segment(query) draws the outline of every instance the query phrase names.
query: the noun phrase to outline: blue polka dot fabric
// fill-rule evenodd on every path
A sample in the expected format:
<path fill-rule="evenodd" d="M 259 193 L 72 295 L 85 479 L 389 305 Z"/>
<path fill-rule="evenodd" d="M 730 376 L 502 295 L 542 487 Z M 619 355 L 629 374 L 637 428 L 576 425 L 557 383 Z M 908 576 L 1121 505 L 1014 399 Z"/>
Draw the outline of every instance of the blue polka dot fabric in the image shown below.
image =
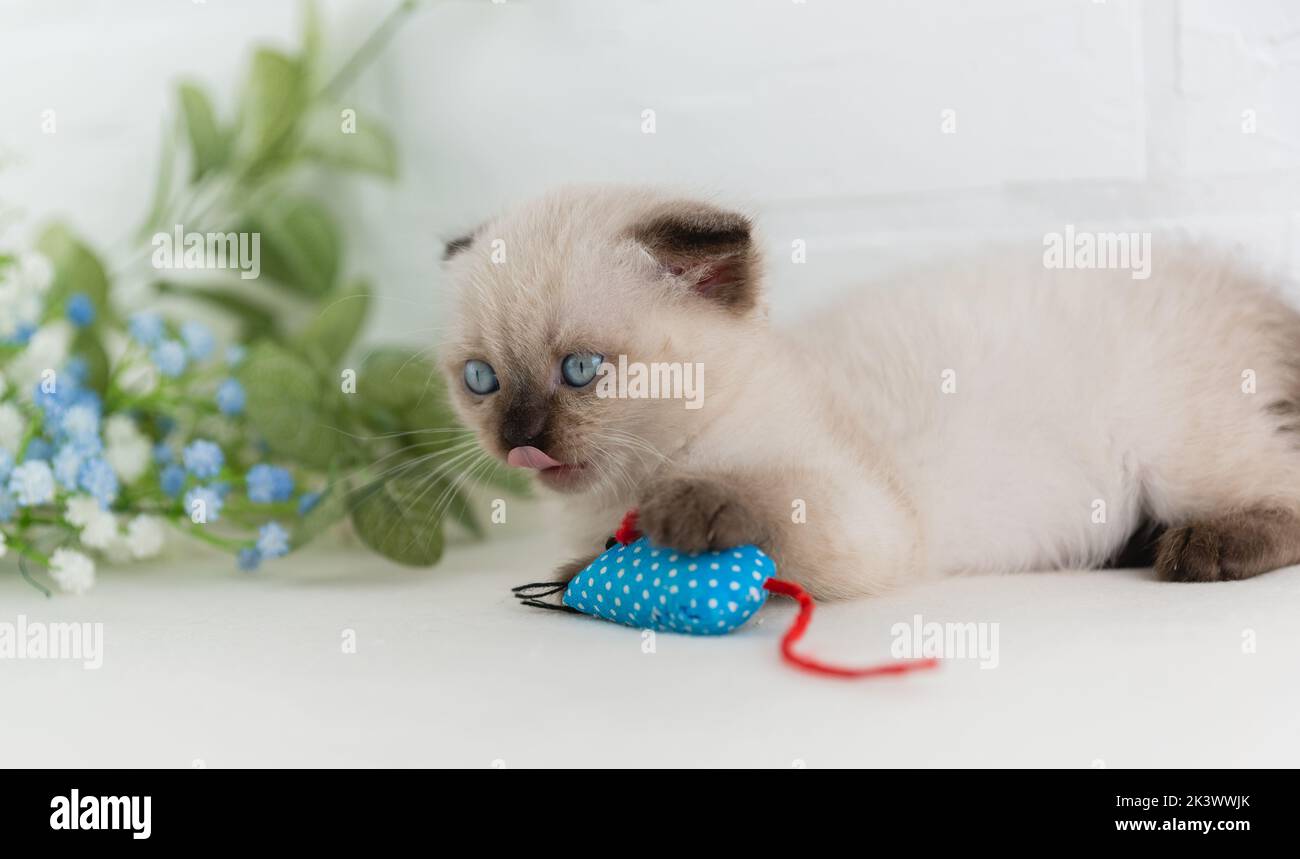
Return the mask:
<path fill-rule="evenodd" d="M 762 585 L 777 573 L 774 562 L 754 545 L 745 545 L 721 551 L 691 554 L 655 547 L 644 537 L 629 544 L 611 547 L 569 582 L 562 602 L 579 611 L 637 628 L 705 635 L 728 634 L 747 621 L 764 603 L 768 593 Z"/>

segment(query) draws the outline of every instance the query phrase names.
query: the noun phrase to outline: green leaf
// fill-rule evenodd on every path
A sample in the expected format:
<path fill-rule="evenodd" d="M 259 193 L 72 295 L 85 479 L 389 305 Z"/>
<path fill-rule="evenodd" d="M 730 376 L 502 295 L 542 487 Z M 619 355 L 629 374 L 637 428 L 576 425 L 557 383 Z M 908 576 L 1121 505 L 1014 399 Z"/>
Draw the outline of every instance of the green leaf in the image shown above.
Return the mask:
<path fill-rule="evenodd" d="M 229 156 L 229 140 L 220 127 L 209 97 L 199 85 L 184 82 L 179 88 L 179 96 L 192 156 L 192 180 L 197 180 L 209 171 L 224 166 Z"/>
<path fill-rule="evenodd" d="M 378 123 L 358 116 L 349 108 L 315 114 L 305 125 L 302 153 L 305 157 L 332 168 L 366 172 L 392 179 L 397 178 L 398 160 L 395 142 L 385 127 Z"/>
<path fill-rule="evenodd" d="M 85 362 L 86 374 L 83 385 L 102 394 L 106 391 L 110 368 L 110 362 L 105 349 L 97 333 L 91 327 L 79 331 L 72 341 L 70 349 L 73 355 L 80 357 Z"/>
<path fill-rule="evenodd" d="M 351 520 L 362 541 L 373 550 L 398 563 L 413 566 L 430 566 L 440 559 L 443 548 L 443 535 L 441 512 L 437 507 L 438 494 L 436 488 L 420 478 L 399 478 L 374 482 L 353 493 L 351 499 Z"/>
<path fill-rule="evenodd" d="M 455 521 L 470 534 L 479 539 L 485 536 L 483 527 L 473 507 L 473 499 L 452 481 L 438 480 L 435 492 L 445 509 L 445 515 Z"/>
<path fill-rule="evenodd" d="M 322 402 L 320 379 L 305 361 L 277 344 L 265 340 L 254 347 L 237 373 L 246 393 L 246 413 L 251 426 L 262 436 L 273 451 L 310 467 L 327 468 L 342 450 L 344 436 L 334 428 L 338 425 L 337 415 Z"/>
<path fill-rule="evenodd" d="M 358 374 L 357 393 L 364 406 L 383 410 L 398 417 L 405 428 L 414 429 L 448 428 L 454 425 L 443 381 L 432 362 L 414 350 L 397 347 L 385 347 L 371 352 L 363 359 Z"/>
<path fill-rule="evenodd" d="M 164 128 L 162 143 L 160 151 L 160 164 L 148 215 L 140 227 L 138 235 L 142 239 L 156 230 L 165 211 L 174 178 L 176 155 L 175 135 Z"/>
<path fill-rule="evenodd" d="M 365 321 L 370 300 L 370 285 L 364 281 L 356 281 L 347 287 L 336 290 L 322 301 L 322 309 L 299 336 L 297 342 L 302 351 L 331 366 L 343 358 L 355 340 Z"/>
<path fill-rule="evenodd" d="M 286 159 L 296 144 L 297 123 L 307 102 L 307 87 L 306 76 L 300 63 L 294 58 L 269 48 L 260 48 L 255 52 L 242 106 L 242 129 L 244 136 L 241 148 L 252 170 L 274 165 Z"/>
<path fill-rule="evenodd" d="M 322 46 L 323 38 L 318 3 L 313 0 L 305 0 L 302 5 L 302 20 L 300 61 L 309 87 L 317 83 L 321 69 Z"/>
<path fill-rule="evenodd" d="M 293 529 L 291 542 L 295 549 L 310 542 L 330 527 L 348 515 L 347 491 L 344 485 L 335 485 L 325 491 L 314 507 L 304 516 L 300 518 Z"/>
<path fill-rule="evenodd" d="M 47 228 L 37 241 L 37 249 L 49 259 L 54 268 L 53 282 L 47 301 L 47 317 L 52 318 L 62 312 L 69 298 L 78 293 L 83 293 L 91 300 L 95 308 L 97 321 L 110 318 L 111 312 L 108 302 L 109 285 L 105 269 L 97 256 L 64 225 L 56 223 Z"/>
<path fill-rule="evenodd" d="M 250 341 L 268 337 L 274 338 L 279 336 L 279 325 L 273 310 L 249 298 L 242 292 L 226 286 L 193 286 L 166 281 L 155 284 L 161 294 L 182 296 L 221 310 L 239 321 L 241 325 L 241 340 Z"/>
<path fill-rule="evenodd" d="M 312 296 L 321 296 L 333 289 L 341 264 L 341 243 L 338 229 L 331 215 L 319 204 L 308 198 L 278 197 L 254 215 L 244 231 L 260 233 L 261 273 L 287 286 Z"/>

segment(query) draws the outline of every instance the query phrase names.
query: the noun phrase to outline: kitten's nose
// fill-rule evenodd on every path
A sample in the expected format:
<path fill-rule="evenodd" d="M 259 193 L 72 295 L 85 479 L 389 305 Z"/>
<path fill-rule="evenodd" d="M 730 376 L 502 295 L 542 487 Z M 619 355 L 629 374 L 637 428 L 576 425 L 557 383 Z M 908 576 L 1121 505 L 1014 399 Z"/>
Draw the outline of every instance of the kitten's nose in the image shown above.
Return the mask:
<path fill-rule="evenodd" d="M 507 449 L 526 447 L 534 447 L 545 450 L 547 446 L 546 427 L 548 412 L 544 406 L 530 403 L 510 406 L 504 415 L 501 426 L 501 437 Z"/>

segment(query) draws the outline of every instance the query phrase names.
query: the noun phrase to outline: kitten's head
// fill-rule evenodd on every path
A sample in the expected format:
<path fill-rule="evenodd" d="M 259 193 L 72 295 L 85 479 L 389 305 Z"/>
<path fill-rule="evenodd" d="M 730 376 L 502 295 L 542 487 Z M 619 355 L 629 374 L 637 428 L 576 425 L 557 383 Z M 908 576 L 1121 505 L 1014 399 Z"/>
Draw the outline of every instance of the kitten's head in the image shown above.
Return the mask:
<path fill-rule="evenodd" d="M 584 491 L 603 486 L 632 485 L 688 440 L 709 418 L 744 363 L 737 358 L 765 325 L 758 257 L 748 218 L 713 206 L 638 189 L 566 189 L 508 212 L 447 245 L 446 263 L 456 291 L 452 321 L 440 355 L 458 413 L 477 433 L 484 448 L 512 465 L 535 469 L 544 485 L 562 491 Z M 651 376 L 659 382 L 658 396 L 648 396 Z"/>

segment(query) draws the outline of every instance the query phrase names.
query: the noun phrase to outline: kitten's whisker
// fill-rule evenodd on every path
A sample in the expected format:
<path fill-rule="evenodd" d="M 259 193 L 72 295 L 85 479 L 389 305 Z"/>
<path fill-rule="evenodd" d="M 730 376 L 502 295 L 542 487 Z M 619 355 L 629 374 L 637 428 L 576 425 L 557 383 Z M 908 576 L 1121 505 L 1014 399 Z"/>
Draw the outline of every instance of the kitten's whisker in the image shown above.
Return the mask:
<path fill-rule="evenodd" d="M 338 485 L 349 481 L 358 475 L 404 453 L 409 453 L 425 448 L 445 444 L 441 439 L 400 447 L 383 455 L 374 461 L 363 464 L 330 482 L 321 490 L 322 495 L 332 490 Z M 409 460 L 404 460 L 372 476 L 370 480 L 380 480 L 401 469 L 413 467 L 441 455 L 450 455 L 467 447 L 467 441 L 458 441 L 445 449 L 432 451 Z"/>
<path fill-rule="evenodd" d="M 459 433 L 472 434 L 476 431 L 468 428 L 452 426 L 454 427 L 439 427 L 401 431 L 367 436 L 354 434 L 338 428 L 331 428 L 340 434 L 357 441 L 371 441 L 392 439 L 414 435 L 444 433 L 452 434 Z"/>
<path fill-rule="evenodd" d="M 440 465 L 440 467 L 432 470 L 418 481 L 413 489 L 419 489 L 419 494 L 412 499 L 408 495 L 398 500 L 404 506 L 414 508 L 433 486 L 437 485 L 438 478 L 449 471 L 458 462 L 474 453 L 473 448 L 464 451 Z M 401 521 L 395 520 L 386 533 L 384 538 L 386 542 Z"/>

